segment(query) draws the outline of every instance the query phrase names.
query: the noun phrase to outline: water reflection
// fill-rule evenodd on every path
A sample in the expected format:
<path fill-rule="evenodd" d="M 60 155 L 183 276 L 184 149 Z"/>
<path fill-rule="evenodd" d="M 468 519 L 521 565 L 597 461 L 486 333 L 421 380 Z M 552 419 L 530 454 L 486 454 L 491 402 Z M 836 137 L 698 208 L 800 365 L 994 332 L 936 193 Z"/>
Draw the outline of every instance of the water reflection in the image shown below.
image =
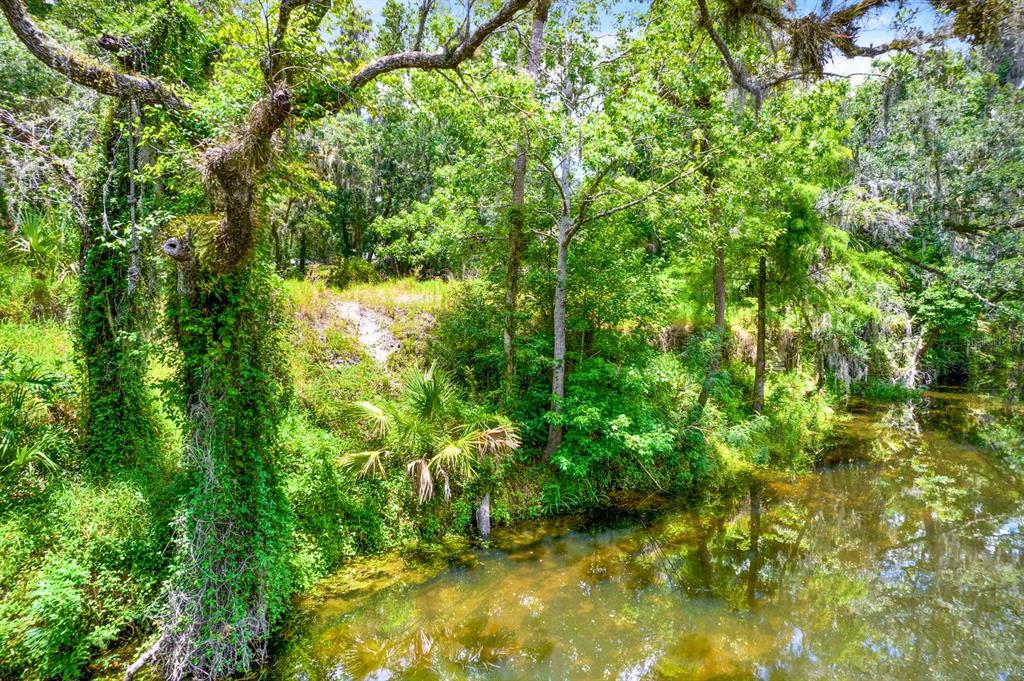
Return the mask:
<path fill-rule="evenodd" d="M 281 655 L 273 673 L 280 678 L 321 679 L 927 679 L 1024 678 L 1024 543 L 1021 533 L 1022 482 L 974 446 L 960 442 L 963 410 L 978 409 L 975 403 L 937 399 L 856 413 L 830 467 L 804 477 L 755 479 L 743 495 L 714 500 L 701 509 L 578 531 L 560 521 L 497 535 L 494 547 L 440 570 L 311 604 L 308 618 Z"/>

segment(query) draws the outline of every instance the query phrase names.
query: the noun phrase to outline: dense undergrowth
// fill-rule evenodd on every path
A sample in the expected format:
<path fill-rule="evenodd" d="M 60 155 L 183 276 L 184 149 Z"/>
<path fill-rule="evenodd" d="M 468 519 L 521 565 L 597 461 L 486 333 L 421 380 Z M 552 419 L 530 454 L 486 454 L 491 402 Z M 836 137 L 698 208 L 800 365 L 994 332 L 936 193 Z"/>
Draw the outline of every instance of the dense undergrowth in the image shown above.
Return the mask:
<path fill-rule="evenodd" d="M 491 5 L 388 0 L 374 17 L 354 2 L 206 3 L 0 0 L 0 484 L 0 678 L 115 676 L 137 669 L 175 681 L 253 674 L 265 664 L 292 597 L 356 555 L 438 546 L 523 519 L 602 508 L 617 512 L 653 495 L 687 499 L 719 491 L 759 470 L 802 471 L 815 464 L 851 397 L 916 399 L 924 386 L 969 385 L 1019 401 L 1024 390 L 1021 198 L 1024 59 L 1017 40 L 1024 17 L 1014 3 L 996 2 L 973 14 L 956 2 L 932 0 L 933 11 L 896 13 L 893 51 L 856 43 L 858 32 L 899 3 L 870 1 L 811 10 L 793 3 L 655 2 L 619 13 L 602 4 L 509 0 Z M 1003 418 L 976 417 L 974 440 L 1014 463 L 1022 429 L 1018 410 Z M 827 73 L 834 57 L 881 53 L 860 84 Z"/>
<path fill-rule="evenodd" d="M 285 351 L 293 392 L 279 433 L 280 474 L 291 517 L 289 557 L 293 591 L 305 591 L 351 556 L 436 544 L 447 536 L 471 533 L 475 506 L 484 490 L 492 492 L 492 518 L 499 524 L 598 507 L 627 504 L 641 495 L 694 495 L 714 490 L 759 466 L 801 470 L 811 464 L 836 420 L 829 391 L 815 392 L 813 377 L 800 371 L 774 373 L 768 385 L 765 415 L 753 417 L 748 406 L 753 374 L 741 361 L 728 362 L 715 378 L 707 406 L 696 406 L 705 370 L 701 334 L 694 334 L 676 350 L 665 351 L 632 334 L 613 330 L 596 339 L 588 356 L 575 358 L 565 410 L 566 442 L 548 463 L 540 454 L 547 422 L 530 417 L 546 396 L 542 335 L 523 348 L 523 397 L 506 411 L 521 433 L 523 445 L 483 474 L 452 482 L 450 500 L 442 494 L 421 500 L 402 460 L 384 461 L 379 475 L 363 476 L 343 465 L 344 455 L 365 450 L 372 436 L 350 407 L 359 400 L 401 399 L 407 373 L 436 360 L 459 388 L 453 398 L 475 410 L 497 408 L 499 399 L 492 380 L 501 356 L 490 358 L 474 343 L 492 332 L 479 308 L 478 283 L 400 280 L 336 290 L 316 279 L 283 283 L 288 319 Z M 145 475 L 100 478 L 83 466 L 77 447 L 79 404 L 68 330 L 60 321 L 31 321 L 31 315 L 0 323 L 4 484 L 11 490 L 0 507 L 0 537 L 5 548 L 0 560 L 0 676 L 71 677 L 118 673 L 134 645 L 150 636 L 144 627 L 172 567 L 172 522 L 189 474 L 179 466 L 179 434 L 172 401 L 158 411 L 161 448 Z M 394 350 L 382 365 L 371 355 L 354 322 L 338 314 L 339 303 L 373 316 L 394 339 Z M 156 404 L 167 402 L 168 366 L 151 365 L 148 387 Z"/>

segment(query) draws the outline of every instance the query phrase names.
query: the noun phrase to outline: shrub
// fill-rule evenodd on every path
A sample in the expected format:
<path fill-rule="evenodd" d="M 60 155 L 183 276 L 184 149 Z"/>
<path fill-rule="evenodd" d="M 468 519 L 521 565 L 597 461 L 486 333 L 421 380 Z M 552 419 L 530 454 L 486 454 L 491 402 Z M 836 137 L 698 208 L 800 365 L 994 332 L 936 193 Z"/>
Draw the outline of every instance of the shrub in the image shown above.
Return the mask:
<path fill-rule="evenodd" d="M 372 264 L 361 258 L 354 257 L 341 259 L 333 265 L 321 269 L 328 285 L 338 289 L 344 289 L 355 283 L 375 283 L 381 281 L 381 277 Z"/>
<path fill-rule="evenodd" d="M 0 642 L 8 653 L 0 657 L 0 677 L 8 670 L 33 670 L 33 678 L 78 678 L 87 664 L 98 665 L 96 653 L 109 647 L 120 636 L 143 621 L 166 575 L 166 549 L 170 540 L 170 515 L 174 485 L 165 480 L 166 498 L 147 500 L 139 487 L 131 482 L 89 483 L 64 483 L 42 496 L 24 502 L 7 512 L 0 526 L 0 539 L 13 555 L 0 559 Z"/>
<path fill-rule="evenodd" d="M 9 485 L 26 476 L 37 479 L 46 472 L 57 470 L 64 453 L 71 447 L 70 426 L 62 417 L 64 413 L 61 406 L 70 396 L 70 383 L 65 375 L 47 370 L 36 362 L 25 361 L 10 352 L 0 351 L 0 479 Z"/>

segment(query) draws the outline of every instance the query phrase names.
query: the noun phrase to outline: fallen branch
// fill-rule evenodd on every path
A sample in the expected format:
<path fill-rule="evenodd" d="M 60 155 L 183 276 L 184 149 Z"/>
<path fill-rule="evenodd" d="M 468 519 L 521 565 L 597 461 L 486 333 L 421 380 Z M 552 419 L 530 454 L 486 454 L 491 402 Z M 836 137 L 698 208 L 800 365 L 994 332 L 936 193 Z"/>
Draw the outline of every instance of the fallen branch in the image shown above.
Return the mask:
<path fill-rule="evenodd" d="M 158 650 L 165 640 L 165 636 L 161 635 L 153 645 L 142 653 L 127 669 L 124 677 L 124 681 L 132 681 L 135 675 L 145 667 L 152 662 Z"/>

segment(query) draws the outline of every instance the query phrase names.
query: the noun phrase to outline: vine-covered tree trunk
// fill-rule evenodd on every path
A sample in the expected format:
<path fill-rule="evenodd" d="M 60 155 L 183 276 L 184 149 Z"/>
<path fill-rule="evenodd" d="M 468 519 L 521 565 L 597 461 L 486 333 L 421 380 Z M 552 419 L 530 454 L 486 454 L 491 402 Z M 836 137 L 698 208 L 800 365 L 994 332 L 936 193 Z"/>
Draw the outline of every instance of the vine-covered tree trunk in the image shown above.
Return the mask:
<path fill-rule="evenodd" d="M 180 266 L 184 282 L 168 309 L 182 355 L 179 372 L 189 435 L 184 455 L 191 482 L 178 525 L 178 540 L 158 660 L 167 679 L 222 678 L 252 669 L 266 661 L 269 631 L 284 608 L 290 588 L 287 562 L 290 514 L 278 478 L 276 431 L 283 407 L 284 384 L 277 340 L 278 316 L 269 267 L 252 264 L 226 273 L 193 261 Z"/>
<path fill-rule="evenodd" d="M 134 155 L 135 116 L 129 103 L 117 101 L 102 132 L 104 164 L 87 200 L 85 222 L 81 229 L 79 295 L 75 327 L 75 346 L 83 381 L 83 449 L 88 470 L 102 475 L 116 470 L 146 472 L 144 464 L 159 451 L 153 407 L 146 385 L 148 362 L 143 328 L 152 305 L 145 286 L 136 285 L 142 278 L 139 235 L 133 235 L 133 204 L 138 200 L 132 179 Z"/>
<path fill-rule="evenodd" d="M 755 414 L 762 414 L 764 406 L 764 396 L 766 365 L 765 336 L 766 316 L 766 259 L 763 255 L 759 258 L 756 288 L 757 308 L 755 368 L 754 388 L 752 403 L 752 409 Z"/>
<path fill-rule="evenodd" d="M 509 248 L 506 266 L 505 316 L 503 337 L 505 365 L 504 372 L 504 390 L 506 400 L 510 399 L 514 390 L 516 365 L 515 347 L 517 320 L 517 304 L 521 274 L 522 258 L 525 247 L 525 187 L 528 159 L 528 140 L 524 138 L 517 145 L 513 174 L 509 234 Z M 544 31 L 551 0 L 538 0 L 534 12 L 527 61 L 527 73 L 536 84 L 541 64 Z"/>
<path fill-rule="evenodd" d="M 283 405 L 285 374 L 278 344 L 279 318 L 270 265 L 255 258 L 259 233 L 255 212 L 255 188 L 259 170 L 253 159 L 270 158 L 270 138 L 290 113 L 290 94 L 279 89 L 254 108 L 246 122 L 247 135 L 208 152 L 207 161 L 225 217 L 214 228 L 213 246 L 200 259 L 185 239 L 173 238 L 164 243 L 164 252 L 177 261 L 178 281 L 167 312 L 181 352 L 179 375 L 186 433 L 186 462 L 192 483 L 178 522 L 178 538 L 161 639 L 156 646 L 156 660 L 168 679 L 221 678 L 249 671 L 266 661 L 269 632 L 284 608 L 290 588 L 288 567 L 289 511 L 279 483 L 276 438 Z"/>

